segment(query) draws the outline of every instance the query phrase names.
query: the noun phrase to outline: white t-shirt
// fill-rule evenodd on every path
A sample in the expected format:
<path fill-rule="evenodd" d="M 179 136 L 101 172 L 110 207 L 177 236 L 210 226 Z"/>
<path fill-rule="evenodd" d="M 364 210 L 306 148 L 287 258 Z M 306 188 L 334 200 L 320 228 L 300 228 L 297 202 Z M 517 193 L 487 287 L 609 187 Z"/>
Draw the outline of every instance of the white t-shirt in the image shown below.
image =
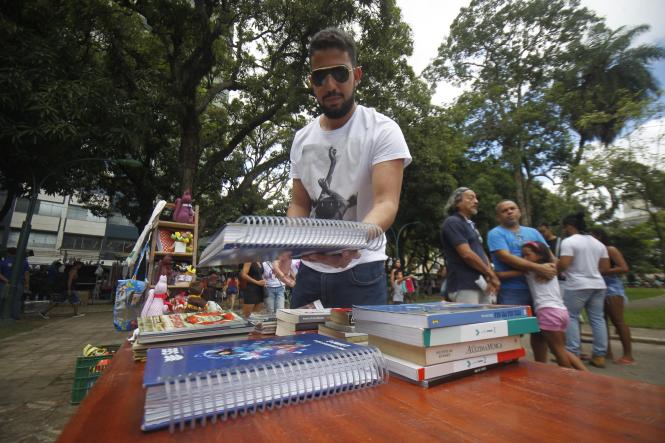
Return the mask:
<path fill-rule="evenodd" d="M 263 278 L 266 282 L 266 287 L 279 287 L 284 286 L 284 283 L 279 280 L 276 276 L 272 262 L 262 262 L 263 272 Z"/>
<path fill-rule="evenodd" d="M 534 273 L 530 272 L 525 275 L 534 303 L 534 310 L 537 311 L 542 308 L 553 308 L 566 309 L 562 299 L 559 283 L 559 281 L 556 277 L 545 282 L 538 281 Z"/>
<path fill-rule="evenodd" d="M 403 135 L 399 127 L 394 121 L 370 108 L 358 105 L 350 120 L 340 128 L 330 131 L 321 128 L 319 116 L 296 133 L 290 154 L 291 166 L 290 174 L 292 179 L 300 179 L 312 202 L 310 217 L 356 221 L 362 221 L 372 208 L 373 200 L 371 181 L 372 167 L 378 163 L 403 158 L 405 168 L 412 160 Z M 375 251 L 361 250 L 359 259 L 355 259 L 345 268 L 335 268 L 330 266 L 303 260 L 304 264 L 320 272 L 332 273 L 346 270 L 362 263 L 385 260 L 385 245 L 386 239 L 384 234 L 382 247 Z"/>
<path fill-rule="evenodd" d="M 606 289 L 606 284 L 598 268 L 600 259 L 608 257 L 607 247 L 590 235 L 575 234 L 563 240 L 561 244 L 560 256 L 565 257 L 569 256 L 573 257 L 571 264 L 564 273 L 566 280 L 562 282 L 563 288 L 571 290 L 594 289 Z"/>
<path fill-rule="evenodd" d="M 402 282 L 395 282 L 393 285 L 393 301 L 398 302 L 403 302 L 404 300 L 404 294 L 402 286 Z"/>

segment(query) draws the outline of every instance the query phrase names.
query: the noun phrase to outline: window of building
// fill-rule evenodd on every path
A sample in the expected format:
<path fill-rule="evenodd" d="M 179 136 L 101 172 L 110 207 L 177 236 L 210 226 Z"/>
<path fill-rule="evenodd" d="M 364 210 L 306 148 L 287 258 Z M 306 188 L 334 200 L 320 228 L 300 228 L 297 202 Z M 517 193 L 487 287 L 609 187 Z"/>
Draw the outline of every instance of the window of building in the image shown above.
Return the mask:
<path fill-rule="evenodd" d="M 134 240 L 121 239 L 107 238 L 105 241 L 104 250 L 108 251 L 128 253 L 133 249 L 135 242 Z"/>
<path fill-rule="evenodd" d="M 108 219 L 109 224 L 124 226 L 133 226 L 133 223 L 130 221 L 124 216 L 123 215 L 118 213 L 113 213 Z"/>
<path fill-rule="evenodd" d="M 44 201 L 39 201 L 36 211 L 37 214 L 45 216 L 49 216 L 61 218 L 63 206 L 62 204 Z"/>
<path fill-rule="evenodd" d="M 96 216 L 87 209 L 82 207 L 69 205 L 67 212 L 67 218 L 77 220 L 87 221 L 94 222 L 105 222 L 106 218 Z"/>
<path fill-rule="evenodd" d="M 100 250 L 101 247 L 102 237 L 82 235 L 78 234 L 64 233 L 63 240 L 61 248 L 64 249 L 92 250 Z"/>
<path fill-rule="evenodd" d="M 28 241 L 27 248 L 54 248 L 57 240 L 57 233 L 38 231 L 31 231 Z M 8 246 L 13 247 L 17 247 L 20 234 L 20 230 L 11 230 L 8 239 Z"/>

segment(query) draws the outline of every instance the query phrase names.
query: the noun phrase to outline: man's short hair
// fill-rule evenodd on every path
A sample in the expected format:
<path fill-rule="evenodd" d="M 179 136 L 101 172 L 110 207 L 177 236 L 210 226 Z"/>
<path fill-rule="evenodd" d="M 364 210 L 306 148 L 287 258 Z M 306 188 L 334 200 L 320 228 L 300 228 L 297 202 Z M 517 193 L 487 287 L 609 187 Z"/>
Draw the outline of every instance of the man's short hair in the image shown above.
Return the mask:
<path fill-rule="evenodd" d="M 455 189 L 449 197 L 444 207 L 444 212 L 449 215 L 455 214 L 458 210 L 457 206 L 462 199 L 464 192 L 471 190 L 470 188 L 466 187 L 459 187 Z"/>
<path fill-rule="evenodd" d="M 309 49 L 309 55 L 310 59 L 315 51 L 330 49 L 338 49 L 348 53 L 350 59 L 353 67 L 357 66 L 356 46 L 354 41 L 350 35 L 340 29 L 333 27 L 329 27 L 317 32 L 312 38 Z"/>
<path fill-rule="evenodd" d="M 496 204 L 495 209 L 495 213 L 497 213 L 498 215 L 499 208 L 503 203 L 508 202 L 514 203 L 518 208 L 519 210 L 519 206 L 514 200 L 508 199 L 503 199 Z"/>

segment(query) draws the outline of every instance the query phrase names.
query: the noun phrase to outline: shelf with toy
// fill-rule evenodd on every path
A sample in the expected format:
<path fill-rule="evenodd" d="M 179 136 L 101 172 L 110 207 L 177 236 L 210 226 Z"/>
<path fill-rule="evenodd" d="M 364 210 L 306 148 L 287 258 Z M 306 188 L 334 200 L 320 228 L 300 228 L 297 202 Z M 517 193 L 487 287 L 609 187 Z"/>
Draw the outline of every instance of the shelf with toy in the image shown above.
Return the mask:
<path fill-rule="evenodd" d="M 169 288 L 178 289 L 185 289 L 189 286 L 189 282 L 175 281 L 178 275 L 182 273 L 174 269 L 180 265 L 195 267 L 197 263 L 198 233 L 199 207 L 192 205 L 192 198 L 189 192 L 185 192 L 182 197 L 177 199 L 175 203 L 167 203 L 160 213 L 159 220 L 152 224 L 152 237 L 150 245 L 150 253 L 148 258 L 150 283 L 155 284 L 160 275 L 168 275 Z"/>
<path fill-rule="evenodd" d="M 155 227 L 167 228 L 172 229 L 188 230 L 192 230 L 196 227 L 195 226 L 194 224 L 184 223 L 175 222 L 171 221 L 158 220 Z"/>

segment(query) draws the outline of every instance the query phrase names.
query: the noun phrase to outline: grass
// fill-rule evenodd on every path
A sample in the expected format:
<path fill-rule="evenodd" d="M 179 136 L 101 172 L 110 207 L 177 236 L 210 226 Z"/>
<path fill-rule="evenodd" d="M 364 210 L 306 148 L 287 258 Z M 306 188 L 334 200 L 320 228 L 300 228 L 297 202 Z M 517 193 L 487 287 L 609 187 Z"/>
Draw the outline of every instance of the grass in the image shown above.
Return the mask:
<path fill-rule="evenodd" d="M 651 308 L 635 308 L 633 309 L 627 308 L 624 313 L 624 319 L 629 326 L 634 327 L 653 329 L 665 329 L 665 307 L 653 307 Z"/>
<path fill-rule="evenodd" d="M 637 300 L 654 297 L 658 296 L 665 295 L 665 289 L 657 288 L 625 288 L 626 294 L 630 300 Z"/>

